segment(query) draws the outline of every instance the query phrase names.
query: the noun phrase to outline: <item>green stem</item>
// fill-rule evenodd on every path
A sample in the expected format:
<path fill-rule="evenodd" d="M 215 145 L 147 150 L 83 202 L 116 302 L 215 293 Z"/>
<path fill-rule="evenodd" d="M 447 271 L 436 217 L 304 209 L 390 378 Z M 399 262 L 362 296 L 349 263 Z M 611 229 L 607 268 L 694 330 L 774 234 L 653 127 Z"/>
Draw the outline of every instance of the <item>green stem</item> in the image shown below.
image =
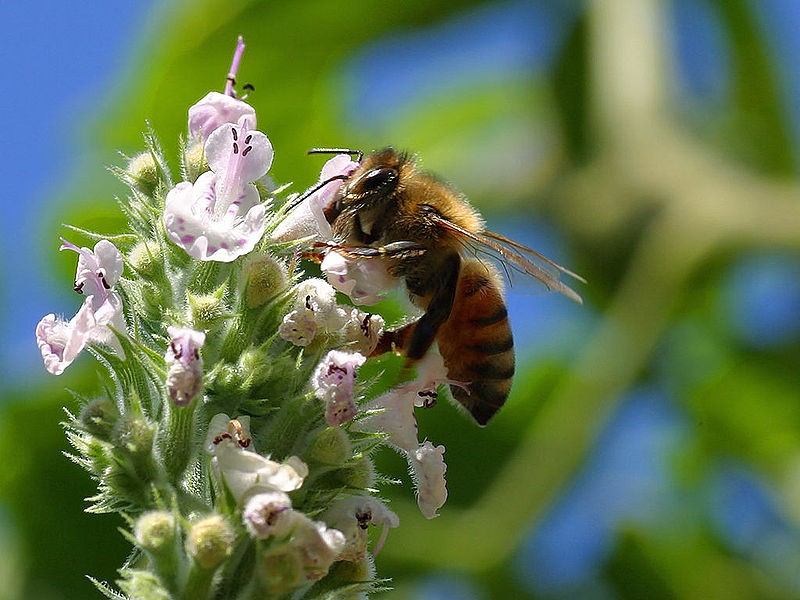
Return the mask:
<path fill-rule="evenodd" d="M 181 477 L 194 453 L 195 421 L 194 417 L 196 401 L 193 401 L 189 406 L 179 407 L 170 402 L 168 410 L 167 427 L 159 433 L 161 441 L 160 445 L 163 464 L 170 480 L 174 485 L 181 481 Z"/>
<path fill-rule="evenodd" d="M 182 598 L 185 600 L 200 600 L 208 598 L 213 577 L 217 569 L 205 569 L 194 563 L 190 569 Z"/>

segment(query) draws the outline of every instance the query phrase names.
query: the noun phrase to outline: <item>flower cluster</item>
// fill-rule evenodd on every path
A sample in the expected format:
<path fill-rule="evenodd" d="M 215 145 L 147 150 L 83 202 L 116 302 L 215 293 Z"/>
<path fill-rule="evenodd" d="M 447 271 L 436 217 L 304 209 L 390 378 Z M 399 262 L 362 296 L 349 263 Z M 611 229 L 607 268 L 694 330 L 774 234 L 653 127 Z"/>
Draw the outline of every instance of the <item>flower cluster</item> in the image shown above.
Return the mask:
<path fill-rule="evenodd" d="M 244 46 L 240 37 L 224 93 L 211 92 L 188 110 L 188 136 L 180 155 L 183 181 L 175 182 L 154 134 L 146 134 L 147 150 L 115 172 L 131 189 L 124 209 L 131 230 L 108 239 L 97 234 L 93 249 L 64 241 L 60 249 L 78 253 L 74 290 L 85 298 L 72 319 L 47 314 L 35 329 L 45 368 L 58 376 L 86 349 L 104 366 L 103 396 L 87 398 L 66 426 L 76 461 L 100 482 L 90 510 L 97 512 L 123 511 L 131 517 L 131 539 L 142 558 L 123 567 L 118 585 L 130 598 L 280 597 L 307 592 L 322 594 L 341 588 L 362 596 L 377 587 L 372 560 L 400 519 L 377 497 L 372 452 L 385 443 L 402 453 L 408 461 L 422 515 L 433 518 L 446 499 L 444 449 L 418 437 L 414 411 L 435 401 L 438 386 L 450 383 L 440 355 L 430 352 L 418 366 L 417 377 L 376 395 L 371 382 L 360 380 L 359 371 L 376 349 L 385 326 L 384 319 L 359 307 L 375 303 L 396 284 L 380 258 L 355 260 L 337 251 L 324 210 L 359 164 L 343 153 L 324 164 L 319 180 L 292 209 L 273 210 L 278 192 L 268 175 L 275 154 L 268 136 L 256 128 L 256 111 L 232 90 Z M 314 241 L 323 243 L 322 271 L 325 278 L 304 278 L 294 259 Z M 116 594 L 99 582 L 97 587 L 110 598 Z M 370 525 L 380 530 L 370 541 Z"/>

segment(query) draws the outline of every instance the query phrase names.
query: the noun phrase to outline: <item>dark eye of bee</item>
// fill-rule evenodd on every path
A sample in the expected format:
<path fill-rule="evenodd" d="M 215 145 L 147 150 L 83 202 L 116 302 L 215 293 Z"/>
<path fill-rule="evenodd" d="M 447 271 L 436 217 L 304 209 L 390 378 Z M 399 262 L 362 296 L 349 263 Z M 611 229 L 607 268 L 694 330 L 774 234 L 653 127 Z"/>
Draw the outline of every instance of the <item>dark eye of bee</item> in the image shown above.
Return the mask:
<path fill-rule="evenodd" d="M 359 185 L 361 193 L 370 193 L 393 185 L 397 178 L 397 173 L 395 169 L 391 168 L 378 168 L 370 171 L 364 176 Z"/>

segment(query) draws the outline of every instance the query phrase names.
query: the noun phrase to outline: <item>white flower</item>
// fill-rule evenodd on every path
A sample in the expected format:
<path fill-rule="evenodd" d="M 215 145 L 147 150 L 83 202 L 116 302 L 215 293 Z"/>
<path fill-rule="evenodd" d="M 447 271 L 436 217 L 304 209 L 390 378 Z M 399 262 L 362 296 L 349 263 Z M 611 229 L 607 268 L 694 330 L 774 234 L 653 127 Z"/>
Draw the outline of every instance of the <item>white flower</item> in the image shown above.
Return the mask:
<path fill-rule="evenodd" d="M 257 493 L 251 496 L 245 504 L 242 517 L 244 525 L 252 536 L 258 539 L 265 539 L 271 536 L 281 537 L 286 535 L 290 530 L 293 523 L 291 512 L 291 501 L 286 493 L 275 490 L 270 490 Z"/>
<path fill-rule="evenodd" d="M 367 432 L 380 432 L 388 434 L 388 442 L 399 450 L 407 452 L 413 451 L 418 446 L 418 437 L 416 420 L 414 414 L 415 401 L 417 397 L 416 391 L 406 384 L 396 387 L 364 404 L 362 409 L 366 416 L 357 422 L 356 429 Z"/>
<path fill-rule="evenodd" d="M 170 326 L 168 330 L 171 340 L 170 344 L 165 354 L 165 360 L 168 367 L 166 385 L 172 400 L 178 406 L 186 406 L 201 392 L 203 380 L 203 363 L 199 351 L 205 341 L 205 333 L 186 328 Z"/>
<path fill-rule="evenodd" d="M 447 493 L 444 475 L 446 468 L 443 457 L 444 446 L 435 447 L 428 441 L 419 444 L 414 408 L 430 406 L 436 399 L 436 388 L 442 384 L 461 385 L 457 382 L 449 380 L 442 358 L 437 352 L 429 351 L 417 366 L 417 379 L 400 385 L 368 402 L 362 407 L 366 416 L 357 422 L 356 429 L 361 431 L 387 434 L 387 442 L 406 456 L 417 490 L 418 502 L 421 512 L 428 518 L 433 518 L 446 499 Z"/>
<path fill-rule="evenodd" d="M 426 518 L 431 519 L 438 516 L 437 511 L 445 502 L 447 498 L 447 493 L 445 477 L 446 466 L 443 456 L 445 449 L 443 445 L 435 446 L 429 441 L 425 441 L 414 451 L 408 454 L 409 464 L 417 490 L 417 501 L 421 512 Z"/>
<path fill-rule="evenodd" d="M 314 311 L 302 308 L 293 310 L 285 316 L 278 330 L 279 336 L 283 339 L 297 346 L 305 347 L 311 343 L 317 334 L 318 328 Z"/>
<path fill-rule="evenodd" d="M 336 318 L 336 310 L 338 306 L 336 302 L 336 292 L 334 288 L 324 280 L 317 278 L 311 278 L 303 281 L 297 285 L 296 290 L 295 308 L 305 308 L 313 311 L 323 327 L 337 323 L 330 323 L 330 320 Z"/>
<path fill-rule="evenodd" d="M 389 528 L 396 528 L 399 524 L 399 517 L 375 497 L 363 496 L 351 496 L 335 502 L 323 515 L 323 519 L 331 526 L 342 532 L 346 540 L 346 544 L 338 559 L 354 562 L 364 558 L 367 547 L 367 528 L 371 524 L 383 527 L 380 538 L 376 544 L 373 554 L 377 555 L 385 541 Z"/>
<path fill-rule="evenodd" d="M 347 349 L 368 356 L 376 349 L 386 323 L 381 315 L 364 312 L 356 308 L 349 310 L 349 315 L 341 330 L 341 340 Z"/>
<path fill-rule="evenodd" d="M 87 247 L 80 248 L 62 239 L 60 250 L 70 249 L 78 253 L 78 262 L 74 288 L 76 292 L 89 296 L 95 296 L 96 305 L 102 304 L 121 276 L 123 269 L 123 259 L 118 249 L 110 242 L 106 240 L 101 240 L 96 243 L 94 249 L 90 251 Z"/>
<path fill-rule="evenodd" d="M 276 491 L 289 492 L 299 488 L 308 474 L 308 467 L 304 462 L 295 456 L 288 457 L 283 463 L 279 463 L 248 449 L 251 445 L 249 434 L 249 417 L 230 419 L 224 414 L 218 414 L 211 421 L 205 444 L 206 449 L 212 456 L 212 467 L 219 480 L 225 484 L 237 501 L 241 502 L 246 495 L 259 491 Z"/>
<path fill-rule="evenodd" d="M 250 129 L 247 117 L 243 117 L 237 125 L 222 125 L 212 132 L 204 147 L 211 171 L 201 175 L 194 183 L 181 182 L 168 193 L 165 204 L 164 222 L 169 238 L 193 257 L 205 261 L 230 262 L 252 250 L 263 234 L 265 227 L 266 208 L 261 203 L 256 187 L 251 183 L 266 174 L 272 164 L 273 152 L 270 141 L 263 133 Z"/>
<path fill-rule="evenodd" d="M 347 320 L 347 311 L 336 304 L 336 291 L 324 280 L 317 278 L 313 278 L 302 281 L 296 288 L 295 308 L 286 315 L 279 329 L 280 337 L 298 346 L 307 346 L 312 343 L 317 336 L 324 333 L 340 333 Z"/>
<path fill-rule="evenodd" d="M 61 250 L 68 249 L 78 253 L 78 262 L 74 290 L 87 296 L 76 315 L 69 321 L 50 313 L 37 324 L 36 331 L 37 342 L 46 368 L 51 374 L 60 375 L 69 366 L 88 343 L 100 343 L 108 345 L 121 356 L 125 355 L 112 328 L 123 335 L 126 331 L 121 298 L 112 288 L 120 278 L 123 268 L 122 256 L 113 244 L 105 240 L 98 241 L 93 250 L 78 247 L 62 239 Z"/>
<path fill-rule="evenodd" d="M 191 107 L 188 112 L 188 129 L 191 138 L 195 140 L 205 140 L 219 127 L 226 124 L 237 124 L 242 117 L 246 117 L 251 127 L 256 128 L 256 116 L 255 109 L 244 101 L 232 96 L 212 91 L 205 96 Z"/>
<path fill-rule="evenodd" d="M 388 274 L 386 262 L 381 258 L 348 258 L 333 249 L 328 249 L 321 264 L 321 269 L 330 284 L 339 291 L 346 294 L 356 305 L 371 305 L 377 303 L 391 290 L 397 286 L 397 279 Z"/>
<path fill-rule="evenodd" d="M 121 301 L 117 294 L 113 294 L 97 309 L 93 308 L 94 296 L 88 296 L 74 317 L 68 321 L 52 313 L 47 315 L 37 324 L 36 331 L 37 342 L 47 371 L 55 375 L 60 375 L 69 366 L 88 343 L 103 343 L 113 348 L 120 355 L 124 355 L 119 342 L 109 326 L 122 333 L 126 330 Z"/>
<path fill-rule="evenodd" d="M 348 176 L 359 167 L 359 163 L 352 161 L 349 155 L 341 154 L 329 159 L 322 168 L 319 181 L 315 187 L 328 180 L 328 183 L 311 194 L 292 210 L 273 232 L 272 238 L 277 241 L 287 241 L 308 238 L 317 241 L 330 241 L 332 237 L 331 227 L 324 214 L 325 207 L 331 202 L 343 183 L 342 179 L 332 179 L 341 176 Z"/>
<path fill-rule="evenodd" d="M 357 410 L 354 400 L 354 386 L 357 369 L 367 360 L 362 354 L 345 352 L 337 350 L 331 350 L 318 365 L 312 377 L 312 384 L 315 395 L 326 403 L 326 422 L 332 426 L 340 425 L 352 419 L 355 415 Z"/>
<path fill-rule="evenodd" d="M 331 565 L 345 547 L 346 541 L 344 534 L 336 529 L 330 528 L 323 522 L 313 521 L 302 513 L 294 511 L 296 527 L 291 543 L 292 547 L 298 554 L 308 580 L 313 581 L 320 579 L 326 575 Z"/>

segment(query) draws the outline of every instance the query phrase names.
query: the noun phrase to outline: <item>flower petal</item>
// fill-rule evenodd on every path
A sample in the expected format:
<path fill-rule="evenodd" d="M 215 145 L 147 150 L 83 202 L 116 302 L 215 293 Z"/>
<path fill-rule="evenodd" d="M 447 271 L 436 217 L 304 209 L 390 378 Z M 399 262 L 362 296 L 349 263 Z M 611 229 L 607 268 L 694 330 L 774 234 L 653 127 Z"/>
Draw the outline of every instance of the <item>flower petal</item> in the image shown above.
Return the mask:
<path fill-rule="evenodd" d="M 254 108 L 245 102 L 231 96 L 216 92 L 210 92 L 188 110 L 188 129 L 191 137 L 195 139 L 207 139 L 214 130 L 226 123 L 237 123 L 241 117 L 247 117 L 250 126 L 256 128 L 256 114 Z"/>
<path fill-rule="evenodd" d="M 219 127 L 210 134 L 205 145 L 205 153 L 210 167 L 220 178 L 229 177 L 235 178 L 241 184 L 252 182 L 263 176 L 269 171 L 274 155 L 273 149 L 270 141 L 264 133 L 248 127 L 247 123 L 234 125 L 228 124 Z"/>
<path fill-rule="evenodd" d="M 378 302 L 391 290 L 397 285 L 397 280 L 388 273 L 386 262 L 380 258 L 360 259 L 353 259 L 347 258 L 334 250 L 329 250 L 322 261 L 321 268 L 329 283 L 335 288 L 350 297 L 354 304 L 361 305 L 370 305 Z"/>
<path fill-rule="evenodd" d="M 417 499 L 420 510 L 426 518 L 431 519 L 438 516 L 437 511 L 445 502 L 447 498 L 447 493 L 445 477 L 446 467 L 443 456 L 445 449 L 443 445 L 435 446 L 429 441 L 425 441 L 414 451 L 408 454 L 408 458 L 414 480 L 417 487 Z"/>

